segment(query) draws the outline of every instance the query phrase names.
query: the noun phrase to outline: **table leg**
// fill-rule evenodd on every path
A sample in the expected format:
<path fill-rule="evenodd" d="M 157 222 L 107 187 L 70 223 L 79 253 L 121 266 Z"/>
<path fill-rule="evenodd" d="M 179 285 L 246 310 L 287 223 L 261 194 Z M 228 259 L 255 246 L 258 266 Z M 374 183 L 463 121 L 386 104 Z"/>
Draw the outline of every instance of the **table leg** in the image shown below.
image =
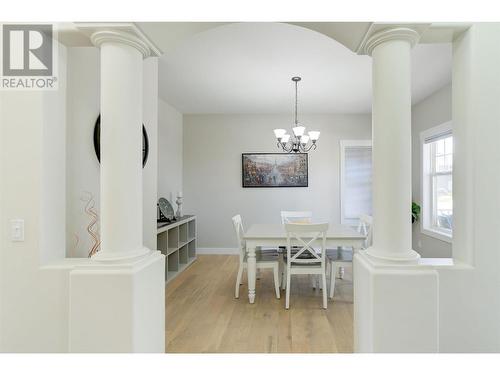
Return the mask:
<path fill-rule="evenodd" d="M 358 244 L 353 245 L 353 255 L 352 253 L 353 258 L 352 269 L 352 273 L 351 278 L 352 276 L 353 286 L 354 284 L 354 256 L 358 251 L 362 250 L 363 242 Z"/>
<path fill-rule="evenodd" d="M 256 250 L 254 246 L 248 246 L 247 249 L 247 267 L 248 289 L 248 295 L 249 301 L 252 305 L 255 300 L 255 295 L 256 273 L 256 255 L 255 250 Z"/>

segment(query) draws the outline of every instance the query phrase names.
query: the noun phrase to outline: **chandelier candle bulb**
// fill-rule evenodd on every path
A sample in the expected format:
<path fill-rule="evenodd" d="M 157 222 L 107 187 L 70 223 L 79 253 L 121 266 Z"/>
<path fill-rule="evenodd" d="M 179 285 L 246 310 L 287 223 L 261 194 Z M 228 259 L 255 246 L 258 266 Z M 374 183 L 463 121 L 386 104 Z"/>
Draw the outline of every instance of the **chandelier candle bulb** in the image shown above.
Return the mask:
<path fill-rule="evenodd" d="M 296 126 L 294 127 L 293 128 L 293 132 L 296 137 L 300 137 L 304 134 L 305 130 L 305 127 L 303 126 Z"/>
<path fill-rule="evenodd" d="M 288 143 L 289 139 L 290 139 L 290 135 L 288 134 L 284 134 L 281 139 L 281 143 L 285 144 Z"/>
<path fill-rule="evenodd" d="M 303 135 L 300 139 L 301 144 L 305 145 L 307 144 L 309 140 L 309 136 L 307 135 Z"/>
<path fill-rule="evenodd" d="M 319 139 L 320 135 L 320 131 L 310 131 L 308 132 L 309 136 L 309 137 L 313 142 Z"/>
<path fill-rule="evenodd" d="M 274 132 L 277 139 L 281 139 L 286 134 L 286 130 L 284 129 L 274 129 Z"/>

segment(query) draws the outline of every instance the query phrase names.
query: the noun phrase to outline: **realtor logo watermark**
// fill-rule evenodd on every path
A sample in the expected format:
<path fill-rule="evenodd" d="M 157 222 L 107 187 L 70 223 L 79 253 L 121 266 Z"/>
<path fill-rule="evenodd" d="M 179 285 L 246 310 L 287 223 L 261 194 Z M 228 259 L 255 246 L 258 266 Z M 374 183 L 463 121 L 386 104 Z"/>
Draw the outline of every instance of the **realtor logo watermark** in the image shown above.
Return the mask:
<path fill-rule="evenodd" d="M 1 38 L 2 44 L 1 70 L 2 74 L 0 78 L 0 89 L 5 90 L 53 90 L 58 88 L 57 79 L 55 74 L 57 66 L 57 53 L 56 49 L 57 45 L 54 41 L 54 28 L 52 24 L 3 24 L 1 28 L 2 32 Z"/>

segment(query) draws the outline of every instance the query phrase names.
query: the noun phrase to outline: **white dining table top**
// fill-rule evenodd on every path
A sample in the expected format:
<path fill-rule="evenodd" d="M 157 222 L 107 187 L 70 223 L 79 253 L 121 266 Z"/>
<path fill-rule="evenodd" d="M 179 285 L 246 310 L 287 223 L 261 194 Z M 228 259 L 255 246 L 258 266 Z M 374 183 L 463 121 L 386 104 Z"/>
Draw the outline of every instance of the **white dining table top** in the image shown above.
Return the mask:
<path fill-rule="evenodd" d="M 286 232 L 283 224 L 252 224 L 247 230 L 244 235 L 244 239 L 248 240 L 257 239 L 279 239 L 286 238 Z M 366 236 L 358 232 L 351 226 L 335 224 L 330 224 L 326 237 L 328 239 L 364 239 Z"/>

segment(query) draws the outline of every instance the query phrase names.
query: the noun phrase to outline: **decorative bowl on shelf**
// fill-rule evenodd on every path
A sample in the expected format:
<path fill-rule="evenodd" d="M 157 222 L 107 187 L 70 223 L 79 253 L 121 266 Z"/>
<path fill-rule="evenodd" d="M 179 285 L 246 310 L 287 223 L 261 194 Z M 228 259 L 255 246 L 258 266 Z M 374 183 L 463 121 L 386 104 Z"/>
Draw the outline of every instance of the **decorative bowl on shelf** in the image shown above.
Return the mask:
<path fill-rule="evenodd" d="M 170 222 L 175 220 L 175 214 L 172 206 L 168 200 L 164 198 L 160 198 L 158 202 L 159 214 L 157 220 L 159 222 Z"/>

